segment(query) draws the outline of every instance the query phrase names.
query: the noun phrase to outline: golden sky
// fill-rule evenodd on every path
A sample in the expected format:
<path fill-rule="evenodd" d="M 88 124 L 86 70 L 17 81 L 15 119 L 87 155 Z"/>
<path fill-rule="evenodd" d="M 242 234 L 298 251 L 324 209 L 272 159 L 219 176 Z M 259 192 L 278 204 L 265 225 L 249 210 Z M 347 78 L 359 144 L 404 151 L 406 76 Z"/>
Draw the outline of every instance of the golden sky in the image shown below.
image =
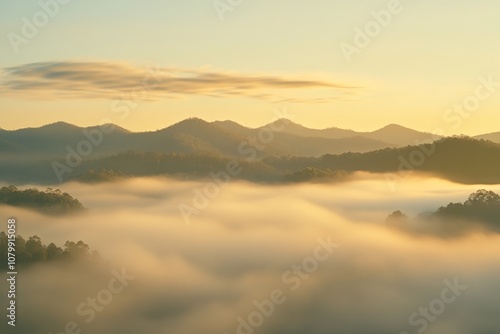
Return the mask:
<path fill-rule="evenodd" d="M 230 119 L 249 126 L 260 126 L 273 120 L 275 109 L 285 108 L 294 116 L 294 121 L 313 128 L 337 127 L 369 131 L 394 123 L 424 131 L 440 128 L 447 134 L 478 134 L 498 131 L 498 110 L 500 106 L 500 46 L 497 42 L 500 31 L 499 1 L 487 0 L 479 2 L 442 0 L 438 3 L 406 0 L 368 1 L 315 0 L 313 4 L 300 1 L 244 1 L 234 7 L 226 1 L 199 0 L 185 1 L 95 1 L 59 3 L 54 0 L 43 9 L 38 0 L 19 3 L 1 1 L 0 47 L 2 54 L 0 61 L 0 128 L 12 129 L 63 121 L 83 126 L 94 125 L 107 120 L 134 131 L 156 130 L 189 117 L 199 117 L 209 121 Z"/>

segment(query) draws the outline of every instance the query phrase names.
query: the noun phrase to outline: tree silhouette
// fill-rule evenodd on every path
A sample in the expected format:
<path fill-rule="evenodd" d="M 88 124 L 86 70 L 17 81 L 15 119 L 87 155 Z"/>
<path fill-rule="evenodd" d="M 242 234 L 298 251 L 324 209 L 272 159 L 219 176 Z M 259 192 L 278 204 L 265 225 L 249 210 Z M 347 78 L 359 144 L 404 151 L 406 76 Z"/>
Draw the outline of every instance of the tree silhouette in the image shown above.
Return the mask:
<path fill-rule="evenodd" d="M 465 205 L 470 207 L 471 206 L 500 206 L 500 196 L 492 191 L 488 191 L 483 189 L 481 189 L 470 195 L 468 199 L 464 204 Z"/>
<path fill-rule="evenodd" d="M 60 247 L 57 247 L 54 243 L 50 243 L 47 247 L 47 258 L 48 260 L 52 260 L 57 259 L 62 257 L 63 251 Z"/>
<path fill-rule="evenodd" d="M 403 229 L 408 220 L 408 219 L 407 215 L 402 212 L 398 210 L 389 215 L 386 219 L 386 225 L 391 228 L 399 229 Z"/>
<path fill-rule="evenodd" d="M 25 250 L 25 251 L 31 255 L 31 257 L 30 261 L 35 262 L 45 261 L 47 258 L 47 253 L 46 249 L 42 244 L 41 240 L 37 235 L 30 237 L 26 243 Z"/>
<path fill-rule="evenodd" d="M 11 185 L 12 186 L 0 188 L 0 204 L 5 204 L 9 205 L 36 209 L 45 213 L 60 214 L 85 210 L 83 206 L 79 201 L 68 194 L 58 189 L 49 188 L 44 191 L 41 191 L 35 188 L 20 190 Z"/>
<path fill-rule="evenodd" d="M 66 241 L 64 251 L 70 255 L 70 257 L 76 258 L 87 257 L 90 255 L 90 250 L 89 246 L 81 241 L 78 241 L 77 243 L 70 241 Z"/>
<path fill-rule="evenodd" d="M 432 213 L 419 215 L 420 222 L 430 222 L 432 226 L 438 227 L 442 227 L 447 231 L 459 233 L 468 230 L 479 228 L 484 228 L 491 231 L 500 232 L 500 196 L 492 191 L 481 189 L 471 194 L 464 203 L 450 203 L 446 206 L 442 206 Z M 397 211 L 387 217 L 386 222 L 388 226 L 402 228 L 406 226 L 408 219 L 401 211 Z"/>
<path fill-rule="evenodd" d="M 71 241 L 65 241 L 64 250 L 53 243 L 51 243 L 47 246 L 43 244 L 41 238 L 35 235 L 28 238 L 27 242 L 22 236 L 18 235 L 15 242 L 16 264 L 21 266 L 43 262 L 62 260 L 75 261 L 100 259 L 100 254 L 96 251 L 90 251 L 90 247 L 82 241 L 75 242 Z M 0 232 L 0 255 L 2 259 L 7 259 L 8 249 L 8 237 L 4 232 Z M 0 261 L 0 269 L 7 269 L 7 261 Z"/>

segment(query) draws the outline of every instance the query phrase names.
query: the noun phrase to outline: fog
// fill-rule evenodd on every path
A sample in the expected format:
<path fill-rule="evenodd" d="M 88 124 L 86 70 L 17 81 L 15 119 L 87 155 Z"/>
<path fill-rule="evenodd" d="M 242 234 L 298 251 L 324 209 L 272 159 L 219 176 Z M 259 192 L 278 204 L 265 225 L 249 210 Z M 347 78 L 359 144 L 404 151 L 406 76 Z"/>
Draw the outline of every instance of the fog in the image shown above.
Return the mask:
<path fill-rule="evenodd" d="M 330 333 L 357 334 L 418 333 L 441 334 L 498 333 L 500 329 L 500 301 L 496 295 L 500 273 L 500 236 L 494 233 L 474 232 L 453 239 L 400 233 L 385 227 L 384 220 L 392 211 L 401 210 L 410 215 L 433 210 L 450 202 L 463 202 L 475 189 L 486 188 L 500 193 L 500 186 L 460 185 L 433 178 L 409 178 L 401 181 L 394 192 L 384 178 L 361 173 L 354 181 L 329 185 L 311 184 L 272 186 L 233 182 L 221 189 L 208 205 L 186 220 L 178 209 L 180 204 L 192 206 L 195 189 L 203 189 L 206 183 L 157 178 L 137 178 L 118 183 L 91 185 L 72 183 L 56 186 L 80 200 L 90 210 L 82 215 L 62 217 L 48 216 L 17 208 L 0 207 L 2 217 L 12 216 L 17 219 L 18 233 L 25 237 L 37 234 L 46 243 L 54 242 L 60 246 L 67 240 L 83 240 L 110 262 L 106 265 L 81 264 L 67 267 L 44 264 L 21 270 L 18 276 L 18 315 L 16 333 L 61 333 L 69 321 L 74 321 L 84 333 L 128 333 L 231 334 L 235 333 L 290 334 Z M 77 312 L 77 307 L 107 288 L 115 270 L 134 276 L 91 321 Z M 280 303 L 270 302 L 272 293 L 280 294 Z M 448 287 L 457 281 L 459 286 L 457 295 Z M 268 306 L 261 312 L 255 303 Z"/>

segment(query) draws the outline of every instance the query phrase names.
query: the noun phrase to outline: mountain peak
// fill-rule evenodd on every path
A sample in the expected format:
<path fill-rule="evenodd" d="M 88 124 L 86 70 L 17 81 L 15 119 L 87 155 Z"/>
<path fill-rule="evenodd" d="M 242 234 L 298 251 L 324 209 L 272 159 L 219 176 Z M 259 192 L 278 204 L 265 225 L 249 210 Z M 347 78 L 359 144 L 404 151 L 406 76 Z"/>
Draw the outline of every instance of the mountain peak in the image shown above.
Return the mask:
<path fill-rule="evenodd" d="M 66 122 L 61 121 L 57 122 L 48 124 L 38 127 L 30 127 L 22 129 L 16 130 L 13 131 L 29 131 L 33 130 L 38 131 L 48 131 L 57 133 L 75 130 L 76 129 L 81 129 L 81 128 L 75 125 Z"/>
<path fill-rule="evenodd" d="M 405 127 L 398 124 L 392 123 L 385 126 L 378 130 L 409 130 L 416 131 Z"/>
<path fill-rule="evenodd" d="M 63 121 L 57 121 L 59 122 L 50 123 L 40 127 L 41 128 L 55 128 L 53 127 L 62 128 L 77 128 L 77 126 Z"/>
<path fill-rule="evenodd" d="M 172 127 L 180 125 L 191 124 L 209 124 L 208 122 L 200 118 L 195 117 L 191 117 L 181 121 L 172 125 Z"/>
<path fill-rule="evenodd" d="M 430 134 L 418 131 L 398 124 L 393 123 L 385 126 L 377 130 L 368 133 L 375 134 L 383 133 L 388 134 L 392 134 L 396 135 L 396 134 L 408 136 L 409 135 L 418 135 L 418 134 L 430 136 Z"/>
<path fill-rule="evenodd" d="M 212 124 L 202 119 L 196 117 L 192 117 L 181 121 L 170 126 L 162 130 L 170 130 L 187 131 L 195 129 L 198 129 L 207 127 L 212 126 Z"/>
<path fill-rule="evenodd" d="M 130 133 L 131 133 L 131 131 L 122 127 L 119 126 L 113 123 L 105 123 L 100 125 L 94 126 L 86 127 L 86 129 L 95 129 L 103 127 L 104 128 L 110 128 L 114 129 L 111 131 L 115 132 Z"/>
<path fill-rule="evenodd" d="M 307 128 L 300 124 L 294 122 L 289 119 L 285 118 L 280 118 L 262 127 L 277 126 L 282 126 L 282 125 L 286 126 L 288 130 L 294 129 L 296 130 L 307 129 Z"/>
<path fill-rule="evenodd" d="M 231 131 L 235 132 L 246 133 L 251 130 L 251 129 L 231 120 L 226 120 L 224 121 L 215 121 L 210 124 L 212 124 L 222 129 Z"/>

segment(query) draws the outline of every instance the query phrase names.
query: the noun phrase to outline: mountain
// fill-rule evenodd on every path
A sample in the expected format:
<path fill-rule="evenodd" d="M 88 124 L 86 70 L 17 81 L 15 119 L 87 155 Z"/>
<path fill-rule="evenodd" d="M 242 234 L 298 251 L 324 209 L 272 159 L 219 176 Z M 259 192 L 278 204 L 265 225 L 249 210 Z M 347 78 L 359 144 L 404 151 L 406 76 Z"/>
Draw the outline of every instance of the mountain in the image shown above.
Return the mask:
<path fill-rule="evenodd" d="M 14 143 L 4 139 L 0 138 L 0 153 L 24 153 L 28 151 L 28 149 L 27 148 L 20 144 Z"/>
<path fill-rule="evenodd" d="M 243 171 L 234 178 L 263 182 L 281 182 L 289 180 L 311 180 L 316 176 L 323 177 L 359 171 L 387 174 L 391 180 L 396 182 L 406 176 L 408 172 L 416 171 L 435 175 L 453 181 L 466 184 L 500 184 L 500 145 L 484 140 L 477 140 L 467 137 L 452 137 L 439 140 L 431 145 L 425 144 L 400 148 L 387 148 L 365 153 L 328 154 L 318 158 L 310 157 L 270 156 L 248 162 L 243 156 L 237 160 Z M 74 174 L 91 170 L 105 169 L 126 175 L 143 176 L 167 174 L 198 178 L 208 177 L 209 173 L 223 171 L 231 158 L 227 157 L 193 154 L 182 154 L 136 153 L 131 152 L 84 162 Z"/>
<path fill-rule="evenodd" d="M 283 120 L 285 130 L 281 132 L 274 132 L 272 140 L 260 139 L 259 135 L 263 128 L 255 129 L 250 129 L 230 121 L 209 123 L 200 119 L 192 118 L 180 122 L 159 131 L 134 133 L 113 125 L 114 130 L 109 133 L 103 133 L 98 126 L 83 128 L 62 122 L 51 124 L 38 128 L 30 128 L 13 131 L 0 131 L 0 153 L 17 153 L 45 159 L 52 159 L 65 156 L 69 149 L 77 150 L 78 145 L 88 149 L 83 142 L 94 141 L 91 148 L 93 157 L 97 157 L 131 150 L 136 151 L 170 153 L 188 153 L 227 156 L 238 158 L 251 147 L 256 146 L 257 158 L 272 155 L 319 156 L 330 153 L 335 154 L 347 152 L 366 152 L 390 146 L 392 145 L 380 140 L 357 136 L 331 138 L 334 130 L 313 130 L 304 128 L 304 134 L 318 134 L 324 131 L 328 136 L 324 137 L 304 136 L 299 135 L 301 127 L 290 122 Z M 257 144 L 251 143 L 252 138 L 257 140 Z M 287 131 L 289 125 L 291 130 Z"/>
<path fill-rule="evenodd" d="M 473 138 L 478 139 L 482 139 L 491 141 L 496 143 L 500 143 L 500 132 L 495 132 L 497 133 L 492 133 L 476 136 Z"/>
<path fill-rule="evenodd" d="M 232 121 L 212 122 L 228 131 L 241 133 L 252 134 L 260 130 L 267 128 L 279 128 L 283 127 L 283 133 L 291 134 L 302 137 L 309 137 L 335 139 L 342 139 L 360 137 L 380 143 L 384 143 L 385 147 L 401 147 L 411 145 L 415 145 L 424 142 L 430 142 L 442 138 L 429 133 L 416 131 L 396 124 L 391 124 L 378 130 L 370 132 L 357 132 L 352 130 L 342 129 L 334 127 L 323 129 L 311 129 L 286 119 L 280 119 L 260 128 L 252 129 L 244 127 Z M 362 149 L 357 151 L 367 151 Z"/>
<path fill-rule="evenodd" d="M 366 153 L 346 153 L 338 155 L 329 154 L 319 158 L 291 157 L 270 157 L 263 159 L 263 162 L 278 169 L 293 172 L 297 172 L 309 167 L 318 169 L 343 170 L 348 172 L 363 171 L 375 173 L 388 173 L 393 182 L 399 180 L 410 172 L 418 171 L 432 174 L 453 181 L 466 184 L 500 184 L 500 145 L 487 140 L 477 140 L 467 137 L 451 137 L 441 139 L 431 144 L 424 144 L 416 146 L 409 146 L 402 148 L 388 148 Z"/>
<path fill-rule="evenodd" d="M 287 153 L 282 155 L 302 156 L 319 157 L 325 154 L 339 154 L 347 152 L 367 152 L 391 146 L 391 144 L 384 142 L 359 136 L 335 139 L 320 137 L 301 137 L 297 135 L 290 134 L 285 132 L 281 133 L 275 133 L 274 135 L 276 143 L 281 143 L 281 149 Z"/>
<path fill-rule="evenodd" d="M 240 124 L 233 121 L 225 120 L 227 121 L 215 121 L 211 123 L 220 128 L 233 133 L 237 133 L 242 135 L 245 136 L 251 135 L 254 131 L 255 130 L 241 125 Z"/>
<path fill-rule="evenodd" d="M 225 130 L 234 134 L 242 134 L 246 137 L 252 136 L 257 138 L 259 134 L 273 129 L 277 129 L 273 134 L 273 140 L 270 144 L 266 145 L 266 149 L 270 151 L 268 155 L 285 155 L 318 157 L 325 154 L 338 154 L 346 152 L 366 152 L 391 146 L 393 145 L 386 142 L 357 135 L 355 131 L 333 128 L 322 130 L 309 129 L 285 119 L 281 119 L 265 126 L 253 129 L 242 126 L 237 123 L 230 121 L 218 121 L 211 123 Z"/>
<path fill-rule="evenodd" d="M 321 138 L 338 139 L 358 136 L 360 134 L 354 131 L 335 128 L 330 128 L 321 130 L 308 128 L 293 122 L 287 119 L 280 119 L 261 127 L 252 129 L 252 128 L 245 127 L 233 121 L 216 121 L 212 123 L 228 131 L 249 135 L 253 135 L 264 129 L 283 129 L 280 133 L 285 133 L 302 137 L 310 137 Z"/>
<path fill-rule="evenodd" d="M 4 130 L 0 132 L 0 153 L 4 151 L 4 147 L 10 148 L 10 153 L 18 153 L 29 154 L 33 157 L 52 158 L 67 154 L 66 146 L 70 146 L 76 149 L 77 145 L 83 140 L 87 140 L 84 134 L 84 130 L 91 132 L 102 127 L 96 126 L 83 128 L 63 122 L 58 122 L 37 128 L 28 128 L 11 131 Z M 113 124 L 114 129 L 113 133 L 105 136 L 111 137 L 113 141 L 118 141 L 123 140 L 124 135 L 130 134 L 130 132 Z M 111 153 L 115 150 L 103 140 L 103 144 L 94 147 L 94 153 Z M 12 150 L 13 146 L 18 149 Z"/>
<path fill-rule="evenodd" d="M 211 146 L 208 136 L 213 136 L 214 140 L 226 141 L 233 136 L 215 131 L 206 131 L 211 125 L 200 120 L 187 120 L 168 128 L 153 132 L 134 133 L 112 124 L 104 125 L 113 128 L 112 132 L 107 133 L 99 126 L 95 126 L 84 128 L 61 122 L 47 125 L 39 128 L 29 128 L 18 130 L 0 132 L 0 153 L 3 147 L 12 151 L 13 145 L 20 145 L 19 152 L 22 146 L 25 152 L 44 158 L 55 158 L 67 155 L 67 147 L 77 150 L 78 145 L 84 141 L 92 141 L 92 156 L 107 155 L 130 150 L 169 152 L 192 152 L 197 153 L 202 151 L 210 153 L 218 152 L 218 149 Z M 232 138 L 233 142 L 239 140 Z"/>
<path fill-rule="evenodd" d="M 321 130 L 308 128 L 301 125 L 293 122 L 287 119 L 279 119 L 265 126 L 266 127 L 280 126 L 285 125 L 284 132 L 304 137 L 320 137 L 334 139 L 346 138 L 350 137 L 354 137 L 360 134 L 352 130 L 346 130 L 333 127 Z"/>
<path fill-rule="evenodd" d="M 131 176 L 150 176 L 165 175 L 192 179 L 207 178 L 213 173 L 218 173 L 227 169 L 229 163 L 237 163 L 240 170 L 233 178 L 259 182 L 302 182 L 307 181 L 326 182 L 347 179 L 350 173 L 362 171 L 386 175 L 390 183 L 397 183 L 411 172 L 415 171 L 432 175 L 463 184 L 500 184 L 500 145 L 487 140 L 477 140 L 467 137 L 452 137 L 438 140 L 432 144 L 425 144 L 400 148 L 386 148 L 364 153 L 329 154 L 319 157 L 277 156 L 271 155 L 249 160 L 246 156 L 234 157 L 201 153 L 184 153 L 138 152 L 130 151 L 86 159 L 63 174 L 63 181 L 73 180 L 98 182 Z M 13 160 L 9 162 L 0 162 L 0 181 L 17 184 L 34 183 L 59 183 L 58 178 L 53 167 L 54 160 L 45 159 L 25 163 L 19 160 Z M 55 161 L 61 164 L 67 163 L 63 157 Z"/>
<path fill-rule="evenodd" d="M 426 143 L 434 141 L 442 137 L 438 136 L 429 133 L 416 131 L 399 125 L 391 124 L 378 130 L 371 132 L 360 133 L 359 135 L 369 138 L 373 139 L 387 142 L 392 143 L 398 146 L 417 145 L 424 142 Z"/>
<path fill-rule="evenodd" d="M 337 171 L 364 171 L 378 173 L 394 173 L 398 178 L 403 170 L 428 172 L 455 181 L 465 183 L 500 183 L 500 145 L 484 139 L 479 140 L 467 137 L 442 138 L 431 144 L 409 145 L 402 147 L 392 143 L 427 142 L 433 136 L 397 125 L 390 125 L 377 131 L 361 133 L 333 128 L 321 130 L 308 129 L 285 119 L 257 129 L 248 128 L 231 121 L 215 122 L 210 123 L 196 118 L 190 118 L 158 131 L 133 133 L 115 125 L 113 132 L 103 132 L 103 128 L 97 126 L 84 128 L 61 122 L 47 125 L 39 128 L 30 128 L 12 131 L 0 130 L 0 180 L 10 182 L 58 182 L 53 167 L 54 160 L 67 165 L 68 150 L 80 152 L 82 161 L 78 161 L 64 180 L 89 173 L 87 179 L 105 179 L 110 175 L 186 175 L 190 177 L 206 176 L 208 172 L 222 170 L 229 161 L 235 160 L 245 165 L 245 171 L 237 177 L 255 181 L 282 181 L 286 176 L 295 173 L 298 179 L 314 178 L 318 175 L 336 175 Z M 331 138 L 342 134 L 348 134 L 348 137 Z M 275 132 L 269 131 L 273 127 L 282 130 Z M 495 133 L 485 137 L 494 139 Z M 82 149 L 90 152 L 83 154 Z"/>

